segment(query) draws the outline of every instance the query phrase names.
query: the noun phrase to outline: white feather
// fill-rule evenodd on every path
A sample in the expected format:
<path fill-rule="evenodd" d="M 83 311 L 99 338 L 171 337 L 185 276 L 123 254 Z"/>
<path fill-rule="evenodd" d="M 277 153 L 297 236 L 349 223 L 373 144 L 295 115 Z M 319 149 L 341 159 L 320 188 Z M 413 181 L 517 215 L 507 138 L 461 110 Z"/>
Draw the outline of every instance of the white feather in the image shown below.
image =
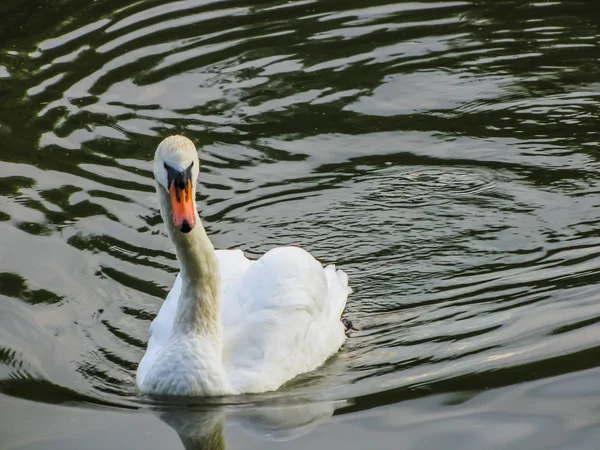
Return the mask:
<path fill-rule="evenodd" d="M 163 217 L 176 248 L 182 269 L 158 314 L 151 324 L 147 351 L 138 367 L 137 382 L 142 392 L 158 394 L 189 395 L 213 395 L 253 393 L 275 390 L 287 381 L 302 373 L 316 369 L 341 347 L 345 339 L 345 329 L 340 318 L 351 290 L 346 274 L 332 266 L 324 267 L 306 251 L 298 247 L 279 247 L 271 250 L 256 261 L 248 260 L 240 250 L 214 250 L 200 223 L 186 236 L 173 228 L 173 221 L 169 218 L 168 194 L 159 187 L 159 196 Z M 178 146 L 189 144 L 167 138 L 156 152 L 155 172 L 162 170 L 162 159 L 175 158 L 184 168 L 188 163 Z M 161 174 L 155 173 L 158 182 L 161 186 Z M 188 314 L 188 308 L 194 308 L 197 312 Z"/>
<path fill-rule="evenodd" d="M 229 393 L 253 393 L 275 390 L 287 381 L 304 372 L 313 370 L 324 363 L 329 356 L 340 348 L 345 339 L 345 329 L 340 320 L 350 290 L 345 273 L 332 266 L 325 268 L 303 249 L 294 247 L 280 247 L 270 251 L 256 261 L 248 260 L 240 250 L 216 250 L 222 282 L 221 305 L 221 320 L 223 332 L 223 365 L 228 377 Z M 157 316 L 151 324 L 147 351 L 138 368 L 138 384 L 143 384 L 146 374 L 170 339 L 178 301 L 181 295 L 181 275 L 179 274 Z"/>

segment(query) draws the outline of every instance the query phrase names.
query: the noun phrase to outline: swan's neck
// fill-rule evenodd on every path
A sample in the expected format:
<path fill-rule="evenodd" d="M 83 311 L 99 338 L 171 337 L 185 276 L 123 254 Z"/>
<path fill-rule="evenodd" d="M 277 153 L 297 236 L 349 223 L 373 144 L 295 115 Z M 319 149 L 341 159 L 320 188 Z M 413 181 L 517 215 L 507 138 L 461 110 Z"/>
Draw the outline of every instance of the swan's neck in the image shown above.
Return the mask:
<path fill-rule="evenodd" d="M 162 187 L 158 186 L 161 208 L 161 214 L 169 235 L 175 247 L 177 257 L 180 267 L 182 282 L 181 292 L 173 325 L 172 334 L 174 336 L 192 333 L 206 337 L 216 344 L 221 344 L 220 305 L 220 281 L 219 264 L 213 246 L 204 229 L 196 210 L 196 226 L 188 233 L 183 233 L 174 226 L 172 215 L 172 209 L 169 196 Z"/>

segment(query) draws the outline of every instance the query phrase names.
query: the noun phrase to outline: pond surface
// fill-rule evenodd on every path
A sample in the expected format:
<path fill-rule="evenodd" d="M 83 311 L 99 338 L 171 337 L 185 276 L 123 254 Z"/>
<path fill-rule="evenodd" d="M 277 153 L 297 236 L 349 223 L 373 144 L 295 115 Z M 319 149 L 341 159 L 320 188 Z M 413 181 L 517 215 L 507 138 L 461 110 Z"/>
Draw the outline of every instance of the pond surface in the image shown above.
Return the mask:
<path fill-rule="evenodd" d="M 600 438 L 600 5 L 595 1 L 450 1 L 446 2 L 332 1 L 2 0 L 0 7 L 0 443 L 3 449 L 183 448 L 518 449 L 596 449 Z M 154 150 L 163 137 L 182 132 L 197 142 L 202 164 L 197 202 L 203 222 L 216 248 L 241 248 L 252 258 L 277 245 L 297 244 L 348 272 L 353 290 L 346 311 L 359 329 L 326 365 L 270 394 L 194 401 L 179 405 L 154 403 L 137 395 L 133 376 L 148 339 L 148 328 L 175 278 L 178 266 L 158 212 L 151 166 Z"/>

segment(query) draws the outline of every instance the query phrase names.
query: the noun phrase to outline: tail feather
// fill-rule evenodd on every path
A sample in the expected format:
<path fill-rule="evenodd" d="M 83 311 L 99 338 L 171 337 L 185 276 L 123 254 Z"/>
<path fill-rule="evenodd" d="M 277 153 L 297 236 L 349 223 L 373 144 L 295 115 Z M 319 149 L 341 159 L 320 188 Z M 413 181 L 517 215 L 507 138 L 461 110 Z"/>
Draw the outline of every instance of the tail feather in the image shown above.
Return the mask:
<path fill-rule="evenodd" d="M 346 273 L 341 270 L 336 270 L 335 265 L 330 265 L 325 268 L 325 272 L 328 288 L 328 297 L 331 307 L 332 313 L 337 319 L 341 319 L 342 314 L 346 305 L 347 299 L 352 290 L 348 283 L 348 277 Z"/>

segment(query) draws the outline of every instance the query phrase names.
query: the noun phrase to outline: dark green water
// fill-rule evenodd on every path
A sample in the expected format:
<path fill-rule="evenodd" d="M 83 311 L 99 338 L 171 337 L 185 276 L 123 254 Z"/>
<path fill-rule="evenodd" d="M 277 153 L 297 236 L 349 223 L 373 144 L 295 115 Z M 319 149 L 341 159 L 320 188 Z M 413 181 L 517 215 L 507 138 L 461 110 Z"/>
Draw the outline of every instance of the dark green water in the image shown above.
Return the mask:
<path fill-rule="evenodd" d="M 600 7 L 598 1 L 472 1 L 458 2 L 320 1 L 2 0 L 0 12 L 0 442 L 2 449 L 126 448 L 251 449 L 597 449 L 600 441 Z M 178 267 L 158 213 L 150 162 L 159 140 L 175 132 L 191 136 L 201 151 L 202 167 L 197 203 L 216 248 L 241 248 L 254 257 L 276 245 L 301 244 L 324 263 L 335 263 L 348 273 L 354 290 L 348 304 L 348 314 L 361 329 L 325 367 L 293 381 L 277 393 L 178 404 L 156 404 L 137 395 L 133 377 L 148 337 L 148 326 L 173 282 Z"/>

